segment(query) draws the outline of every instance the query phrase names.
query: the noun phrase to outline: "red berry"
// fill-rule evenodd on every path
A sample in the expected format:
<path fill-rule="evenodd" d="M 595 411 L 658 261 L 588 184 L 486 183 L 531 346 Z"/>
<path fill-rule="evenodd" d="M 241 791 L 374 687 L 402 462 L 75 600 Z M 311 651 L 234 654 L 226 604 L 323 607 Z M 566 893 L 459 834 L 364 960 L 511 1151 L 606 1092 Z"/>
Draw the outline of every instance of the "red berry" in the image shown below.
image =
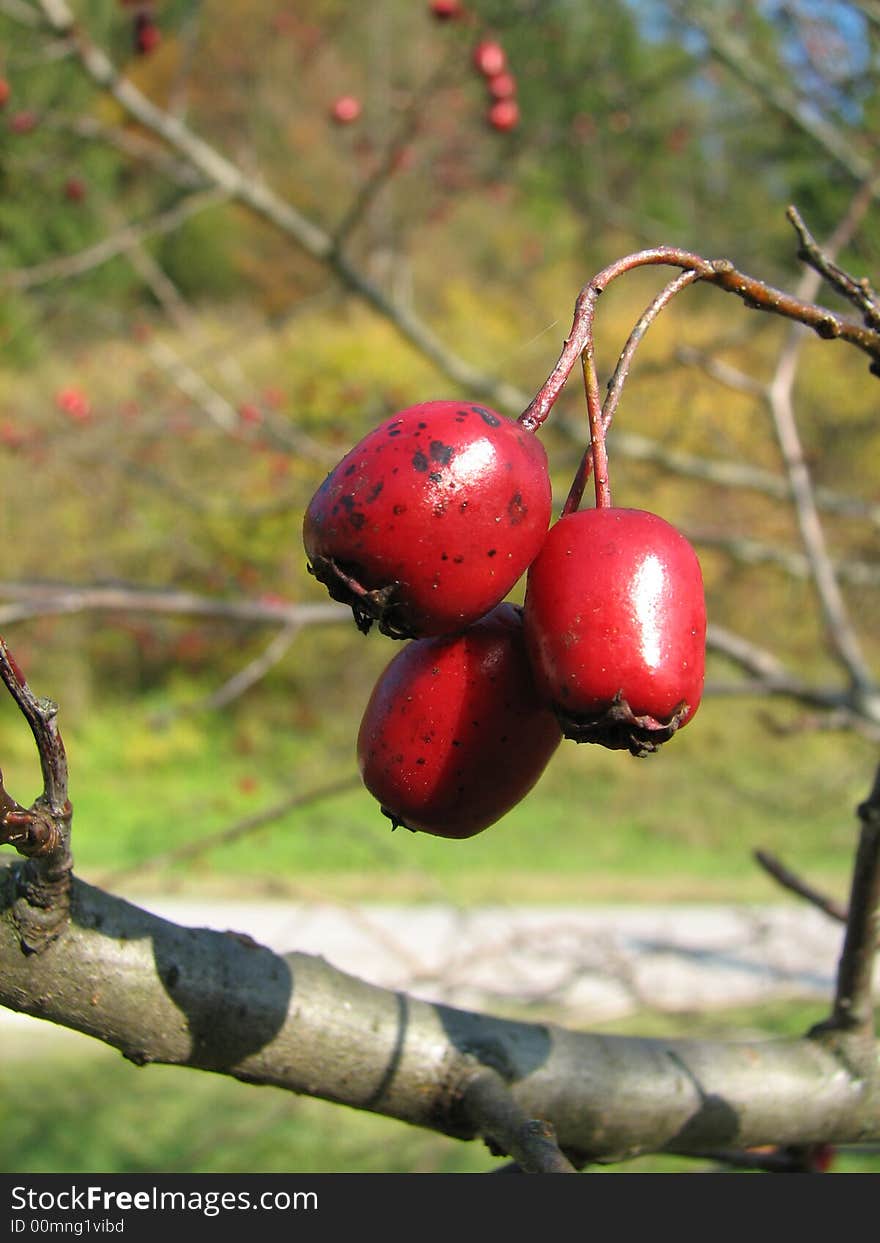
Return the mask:
<path fill-rule="evenodd" d="M 0 77 L 0 107 L 4 107 L 11 95 L 11 88 L 9 82 L 4 78 Z"/>
<path fill-rule="evenodd" d="M 358 762 L 364 783 L 394 825 L 449 838 L 468 838 L 490 826 L 521 800 L 536 783 L 562 738 L 554 713 L 538 698 L 525 649 L 520 609 L 504 603 L 457 636 L 411 641 L 393 658 L 377 682 L 363 716 L 357 743 Z"/>
<path fill-rule="evenodd" d="M 494 129 L 504 132 L 515 128 L 520 118 L 520 112 L 516 100 L 511 98 L 504 98 L 496 101 L 490 108 L 488 112 L 488 122 Z"/>
<path fill-rule="evenodd" d="M 431 0 L 429 7 L 432 14 L 439 20 L 446 20 L 457 19 L 463 15 L 463 8 L 459 0 Z"/>
<path fill-rule="evenodd" d="M 493 40 L 484 40 L 476 45 L 473 54 L 473 62 L 477 70 L 486 77 L 490 78 L 504 71 L 507 67 L 507 60 L 505 51 L 499 43 Z"/>
<path fill-rule="evenodd" d="M 141 55 L 148 55 L 154 51 L 161 41 L 161 32 L 152 16 L 147 13 L 137 13 L 134 19 L 133 35 L 135 52 Z"/>
<path fill-rule="evenodd" d="M 351 605 L 358 626 L 365 632 L 375 620 L 382 632 L 398 639 L 458 632 L 500 603 L 536 556 L 546 536 L 551 510 L 551 491 L 545 450 L 535 435 L 517 423 L 479 405 L 447 400 L 421 403 L 397 413 L 374 429 L 340 461 L 313 497 L 305 515 L 303 538 L 312 571 L 334 598 Z"/>
<path fill-rule="evenodd" d="M 641 755 L 652 752 L 692 718 L 700 703 L 704 675 L 706 616 L 701 571 L 696 555 L 688 541 L 664 519 L 642 510 L 609 507 L 579 511 L 563 517 L 551 529 L 541 551 L 529 570 L 523 621 L 538 688 L 553 703 L 567 737 Z"/>
<path fill-rule="evenodd" d="M 10 120 L 10 127 L 13 132 L 21 135 L 29 133 L 36 128 L 38 121 L 38 116 L 33 110 L 23 110 L 14 114 Z"/>
<path fill-rule="evenodd" d="M 69 201 L 76 202 L 81 201 L 86 197 L 87 189 L 85 182 L 79 177 L 69 177 L 64 185 L 64 195 Z"/>
<path fill-rule="evenodd" d="M 350 124 L 356 121 L 361 116 L 362 108 L 360 100 L 350 95 L 345 95 L 338 98 L 334 103 L 331 110 L 331 118 L 338 124 Z"/>
<path fill-rule="evenodd" d="M 80 389 L 74 386 L 70 386 L 59 390 L 55 397 L 55 403 L 58 409 L 66 414 L 76 422 L 86 422 L 91 418 L 92 408 L 88 396 Z"/>
<path fill-rule="evenodd" d="M 488 78 L 487 83 L 488 91 L 493 98 L 498 100 L 511 98 L 516 94 L 517 86 L 514 76 L 508 72 L 502 72 Z"/>

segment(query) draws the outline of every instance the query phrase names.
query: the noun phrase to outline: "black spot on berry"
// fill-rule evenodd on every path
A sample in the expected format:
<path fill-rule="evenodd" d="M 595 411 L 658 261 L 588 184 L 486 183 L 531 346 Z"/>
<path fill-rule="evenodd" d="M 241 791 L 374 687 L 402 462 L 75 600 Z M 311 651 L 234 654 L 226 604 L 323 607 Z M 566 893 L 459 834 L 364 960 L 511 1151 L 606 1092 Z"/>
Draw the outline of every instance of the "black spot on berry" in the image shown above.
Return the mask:
<path fill-rule="evenodd" d="M 378 481 L 374 486 L 365 499 L 368 504 L 375 501 L 383 489 L 384 485 L 383 481 Z"/>
<path fill-rule="evenodd" d="M 344 472 L 345 477 L 351 476 L 356 470 L 356 464 L 351 464 Z"/>
<path fill-rule="evenodd" d="M 462 564 L 465 558 L 461 555 L 456 555 L 453 559 L 454 564 Z"/>
<path fill-rule="evenodd" d="M 445 466 L 449 464 L 454 454 L 454 448 L 445 444 L 439 440 L 433 440 L 430 445 L 430 455 L 433 461 Z"/>
<path fill-rule="evenodd" d="M 396 504 L 393 508 L 393 513 L 398 516 L 406 512 L 406 506 L 401 504 Z"/>
<path fill-rule="evenodd" d="M 350 515 L 355 506 L 355 501 L 353 495 L 347 494 L 340 497 L 339 503 Z"/>
<path fill-rule="evenodd" d="M 419 757 L 416 761 L 417 766 L 424 766 L 426 763 L 426 759 L 423 757 Z"/>
<path fill-rule="evenodd" d="M 402 430 L 398 427 L 392 427 L 388 429 L 387 435 L 392 438 L 400 435 Z"/>
<path fill-rule="evenodd" d="M 429 474 L 429 479 L 433 482 L 438 483 L 442 481 L 443 477 L 442 472 L 434 471 Z"/>
<path fill-rule="evenodd" d="M 489 557 L 493 557 L 497 554 L 497 550 L 495 549 L 490 549 L 487 553 L 488 558 Z"/>
<path fill-rule="evenodd" d="M 423 430 L 427 429 L 428 424 L 425 422 L 419 422 L 417 426 L 419 430 Z"/>
<path fill-rule="evenodd" d="M 421 450 L 418 450 L 414 455 L 412 459 L 412 464 L 414 469 L 420 472 L 427 472 L 429 463 L 427 458 Z"/>
<path fill-rule="evenodd" d="M 364 525 L 366 521 L 366 515 L 360 511 L 356 511 L 349 514 L 349 522 L 356 530 L 360 530 Z"/>
<path fill-rule="evenodd" d="M 462 742 L 458 739 L 453 739 L 452 742 L 452 746 L 455 747 L 460 747 Z"/>
<path fill-rule="evenodd" d="M 484 408 L 479 406 L 472 406 L 471 410 L 480 416 L 487 425 L 494 428 L 500 426 L 501 422 L 500 418 Z"/>
<path fill-rule="evenodd" d="M 447 552 L 443 552 L 442 554 L 441 552 L 441 561 L 445 561 L 449 560 Z"/>
<path fill-rule="evenodd" d="M 517 491 L 511 498 L 507 508 L 509 518 L 511 525 L 517 525 L 527 517 L 528 509 L 524 503 L 521 493 Z"/>

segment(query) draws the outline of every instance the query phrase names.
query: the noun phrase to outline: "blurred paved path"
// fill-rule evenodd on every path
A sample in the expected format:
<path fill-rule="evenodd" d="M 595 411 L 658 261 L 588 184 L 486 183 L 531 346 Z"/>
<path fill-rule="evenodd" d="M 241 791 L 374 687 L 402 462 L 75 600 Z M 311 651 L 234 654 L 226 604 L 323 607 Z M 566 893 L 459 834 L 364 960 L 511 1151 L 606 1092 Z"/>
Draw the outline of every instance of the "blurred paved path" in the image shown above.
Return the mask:
<path fill-rule="evenodd" d="M 641 1008 L 680 1009 L 746 1004 L 784 997 L 831 999 L 843 928 L 806 905 L 735 907 L 501 907 L 460 910 L 444 906 L 347 906 L 278 902 L 209 902 L 170 898 L 139 900 L 140 905 L 178 923 L 244 933 L 280 952 L 295 950 L 322 956 L 334 965 L 378 985 L 408 991 L 426 999 L 491 1010 L 516 1002 L 557 1006 L 579 1025 L 625 1015 Z M 56 1035 L 62 1030 L 0 1008 L 0 1022 L 7 1034 Z M 69 1039 L 92 1042 L 74 1033 Z"/>

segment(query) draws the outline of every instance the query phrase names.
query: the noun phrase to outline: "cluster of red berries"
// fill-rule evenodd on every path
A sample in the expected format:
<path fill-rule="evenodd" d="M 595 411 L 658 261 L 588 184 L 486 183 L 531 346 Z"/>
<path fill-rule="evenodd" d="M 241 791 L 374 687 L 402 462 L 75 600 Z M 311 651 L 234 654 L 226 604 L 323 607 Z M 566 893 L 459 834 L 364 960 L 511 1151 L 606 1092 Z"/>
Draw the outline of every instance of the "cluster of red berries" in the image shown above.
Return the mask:
<path fill-rule="evenodd" d="M 506 53 L 499 41 L 485 37 L 475 46 L 472 59 L 475 69 L 485 80 L 489 103 L 487 113 L 487 121 L 492 128 L 501 131 L 511 131 L 519 123 L 520 113 L 516 98 L 517 88 L 516 79 L 509 69 Z M 459 0 L 431 0 L 429 7 L 434 17 L 443 21 L 464 19 L 468 14 Z"/>
<path fill-rule="evenodd" d="M 491 39 L 484 39 L 476 45 L 473 55 L 474 66 L 485 80 L 489 103 L 487 119 L 491 127 L 502 132 L 512 130 L 519 123 L 520 113 L 516 98 L 517 88 L 516 79 L 509 69 L 506 53 L 500 43 Z"/>
<path fill-rule="evenodd" d="M 470 837 L 497 821 L 535 785 L 563 736 L 643 755 L 656 750 L 695 715 L 702 694 L 706 625 L 702 578 L 695 552 L 677 529 L 650 512 L 605 505 L 567 513 L 551 526 L 551 486 L 546 453 L 530 422 L 509 419 L 481 405 L 444 399 L 415 405 L 384 421 L 347 453 L 316 492 L 305 513 L 303 536 L 310 571 L 335 599 L 350 605 L 358 627 L 408 641 L 378 679 L 362 719 L 356 748 L 363 781 L 393 824 L 453 839 Z M 503 602 L 527 571 L 524 608 Z"/>

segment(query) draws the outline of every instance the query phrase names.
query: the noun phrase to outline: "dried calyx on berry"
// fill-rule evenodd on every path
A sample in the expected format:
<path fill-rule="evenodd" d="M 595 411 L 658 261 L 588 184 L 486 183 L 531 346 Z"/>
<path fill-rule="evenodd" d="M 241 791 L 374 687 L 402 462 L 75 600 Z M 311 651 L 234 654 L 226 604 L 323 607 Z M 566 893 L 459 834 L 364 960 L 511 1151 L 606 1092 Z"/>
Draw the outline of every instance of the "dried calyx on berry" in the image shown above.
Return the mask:
<path fill-rule="evenodd" d="M 414 638 L 457 633 L 495 607 L 523 575 L 543 544 L 550 521 L 551 489 L 545 450 L 532 430 L 481 405 L 455 401 L 431 401 L 410 407 L 386 419 L 343 457 L 312 498 L 304 518 L 303 539 L 311 573 L 325 585 L 331 597 L 351 606 L 358 627 L 366 633 L 374 623 L 391 638 Z"/>
<path fill-rule="evenodd" d="M 706 619 L 701 569 L 692 546 L 674 527 L 652 512 L 610 506 L 574 512 L 562 517 L 551 529 L 541 551 L 529 571 L 525 603 L 525 630 L 538 688 L 551 700 L 566 737 L 640 755 L 650 754 L 692 718 L 700 704 L 704 675 Z"/>

